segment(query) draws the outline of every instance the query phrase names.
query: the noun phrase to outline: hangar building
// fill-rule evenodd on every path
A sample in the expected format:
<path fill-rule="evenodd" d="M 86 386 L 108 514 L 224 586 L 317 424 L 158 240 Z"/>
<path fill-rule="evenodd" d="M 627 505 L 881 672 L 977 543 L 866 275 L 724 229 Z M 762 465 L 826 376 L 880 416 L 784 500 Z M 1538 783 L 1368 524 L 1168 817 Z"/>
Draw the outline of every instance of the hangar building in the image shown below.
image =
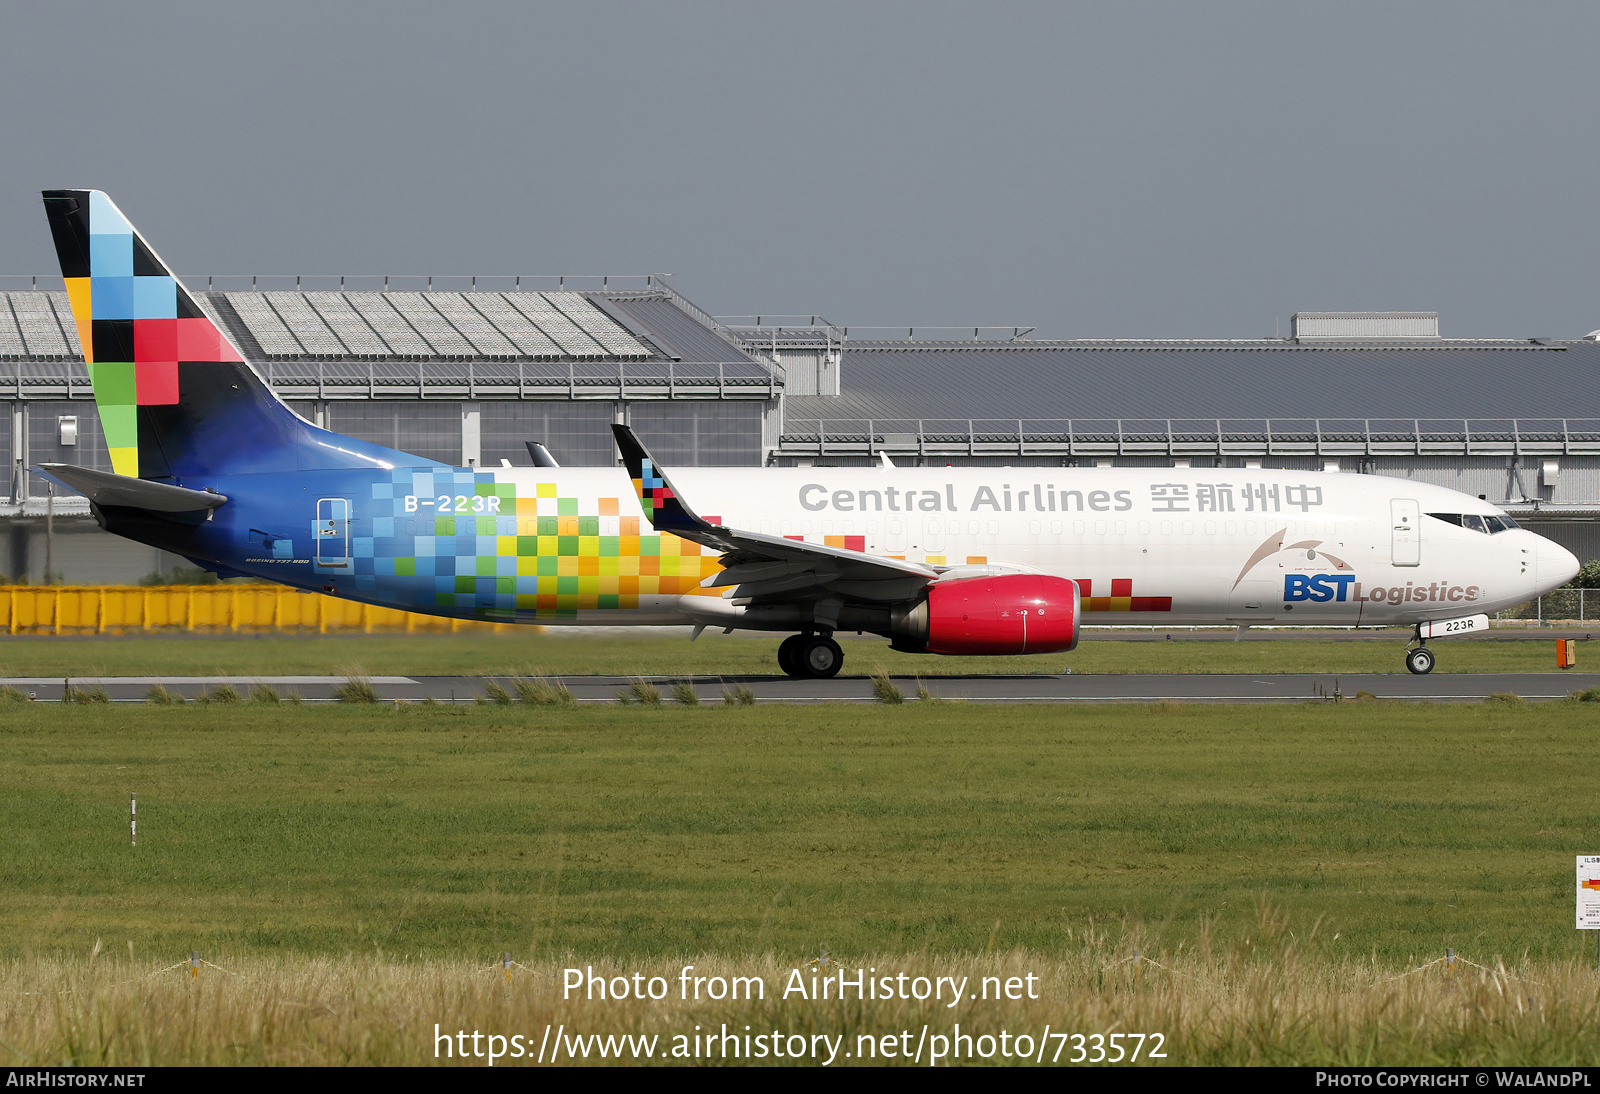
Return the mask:
<path fill-rule="evenodd" d="M 1600 400 L 1591 379 L 1600 365 L 1600 343 L 1591 338 L 1448 339 L 1433 313 L 1297 313 L 1286 337 L 1219 340 L 1033 339 L 1026 328 L 852 328 L 814 316 L 715 317 L 684 298 L 665 275 L 582 278 L 187 278 L 186 283 L 280 396 L 305 417 L 328 428 L 459 465 L 528 464 L 527 440 L 543 442 L 562 465 L 597 465 L 615 460 L 608 423 L 629 421 L 668 465 L 859 464 L 888 457 L 898 464 L 1286 467 L 1415 478 L 1484 497 L 1586 558 L 1600 557 Z M 43 582 L 47 561 L 59 584 L 130 582 L 183 561 L 101 533 L 80 496 L 55 496 L 28 467 L 60 461 L 111 470 L 77 337 L 58 278 L 12 278 L 0 298 L 0 441 L 11 460 L 0 503 L 0 574 L 13 581 Z"/>

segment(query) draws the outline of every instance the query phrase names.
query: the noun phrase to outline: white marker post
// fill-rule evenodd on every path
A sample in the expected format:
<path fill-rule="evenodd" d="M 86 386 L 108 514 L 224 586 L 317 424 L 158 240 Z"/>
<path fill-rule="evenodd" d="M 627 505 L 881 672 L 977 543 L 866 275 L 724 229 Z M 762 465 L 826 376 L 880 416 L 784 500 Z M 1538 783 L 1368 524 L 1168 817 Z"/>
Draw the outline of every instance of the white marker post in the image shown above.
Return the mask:
<path fill-rule="evenodd" d="M 1600 930 L 1600 856 L 1581 856 L 1576 856 L 1576 927 L 1580 930 Z M 1600 970 L 1600 954 L 1597 954 L 1597 970 Z"/>
<path fill-rule="evenodd" d="M 130 846 L 136 846 L 137 840 L 136 809 L 136 794 L 130 794 Z"/>

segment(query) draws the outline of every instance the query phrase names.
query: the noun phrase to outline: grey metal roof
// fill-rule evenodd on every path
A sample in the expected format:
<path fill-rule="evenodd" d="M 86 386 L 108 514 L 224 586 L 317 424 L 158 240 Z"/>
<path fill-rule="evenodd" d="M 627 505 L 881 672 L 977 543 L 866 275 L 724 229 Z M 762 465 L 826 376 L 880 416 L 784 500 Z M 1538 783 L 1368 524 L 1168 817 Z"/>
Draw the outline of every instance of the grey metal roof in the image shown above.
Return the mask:
<path fill-rule="evenodd" d="M 747 361 L 749 357 L 734 341 L 705 325 L 663 296 L 631 295 L 594 296 L 596 305 L 636 326 L 663 351 L 684 361 Z"/>
<path fill-rule="evenodd" d="M 230 334 L 272 387 L 285 397 L 329 399 L 420 398 L 770 399 L 782 392 L 783 374 L 683 311 L 666 292 L 626 301 L 636 319 L 596 291 L 514 292 L 197 292 L 198 303 Z M 92 392 L 65 292 L 59 290 L 0 291 L 0 393 L 21 399 L 88 398 Z"/>
<path fill-rule="evenodd" d="M 278 291 L 274 292 L 210 292 L 199 294 L 210 311 L 223 320 L 252 359 L 295 359 L 341 357 L 564 359 L 646 358 L 655 354 L 577 292 L 456 292 Z"/>
<path fill-rule="evenodd" d="M 1538 345 L 1527 342 L 1447 342 L 1424 345 L 1299 345 L 1287 340 L 1219 342 L 844 343 L 839 397 L 787 397 L 785 422 L 801 419 L 1130 418 L 1471 418 L 1476 419 L 1600 417 L 1600 343 L 1581 341 Z"/>

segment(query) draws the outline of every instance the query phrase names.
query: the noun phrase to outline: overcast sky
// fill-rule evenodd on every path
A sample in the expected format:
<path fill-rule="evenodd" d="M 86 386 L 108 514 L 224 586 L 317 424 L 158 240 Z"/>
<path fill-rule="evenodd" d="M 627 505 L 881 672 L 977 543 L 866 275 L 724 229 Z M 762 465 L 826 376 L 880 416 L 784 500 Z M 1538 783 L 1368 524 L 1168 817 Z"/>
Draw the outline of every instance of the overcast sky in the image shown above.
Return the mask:
<path fill-rule="evenodd" d="M 1600 7 L 1592 3 L 892 3 L 413 3 L 204 3 L 5 0 L 0 15 L 0 273 L 57 271 L 37 191 L 55 186 L 104 188 L 180 273 L 674 273 L 683 293 L 714 313 L 817 313 L 843 324 L 1029 324 L 1052 336 L 1246 337 L 1269 333 L 1294 310 L 1437 309 L 1446 336 L 1577 336 L 1600 326 L 1596 257 L 1600 90 L 1589 48 L 1600 36 Z"/>

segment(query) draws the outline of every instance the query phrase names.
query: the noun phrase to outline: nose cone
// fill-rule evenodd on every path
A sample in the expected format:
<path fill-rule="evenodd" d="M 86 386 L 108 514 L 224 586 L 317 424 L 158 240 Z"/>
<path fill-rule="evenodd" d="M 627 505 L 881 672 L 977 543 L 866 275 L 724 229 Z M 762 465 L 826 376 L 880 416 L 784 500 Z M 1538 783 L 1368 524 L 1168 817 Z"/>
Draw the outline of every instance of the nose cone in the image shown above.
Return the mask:
<path fill-rule="evenodd" d="M 1569 551 L 1552 541 L 1540 536 L 1537 549 L 1537 583 L 1541 590 L 1549 590 L 1563 585 L 1577 575 L 1580 568 L 1579 560 Z"/>

